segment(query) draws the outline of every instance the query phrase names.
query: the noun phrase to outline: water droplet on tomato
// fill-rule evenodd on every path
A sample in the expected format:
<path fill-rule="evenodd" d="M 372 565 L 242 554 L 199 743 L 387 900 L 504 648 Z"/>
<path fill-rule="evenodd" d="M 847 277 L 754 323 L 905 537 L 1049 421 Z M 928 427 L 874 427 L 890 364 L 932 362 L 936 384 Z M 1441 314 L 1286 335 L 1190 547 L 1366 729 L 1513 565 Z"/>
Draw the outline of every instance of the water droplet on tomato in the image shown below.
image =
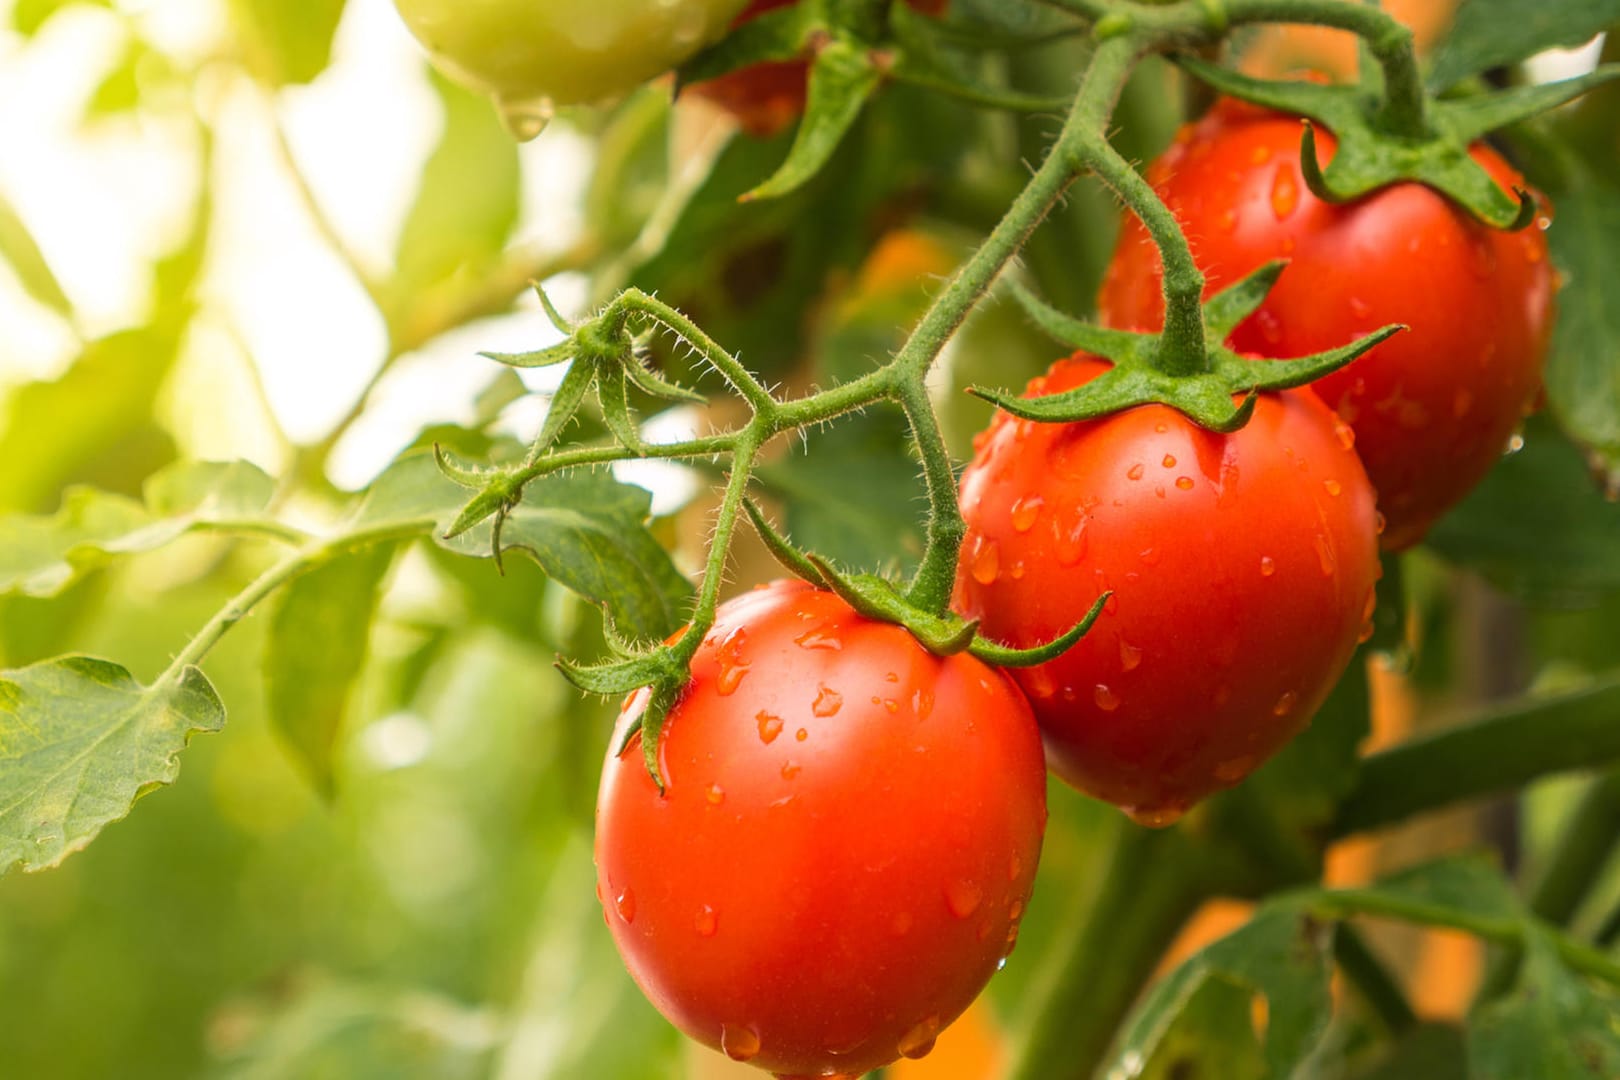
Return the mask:
<path fill-rule="evenodd" d="M 1126 814 L 1132 821 L 1141 826 L 1155 829 L 1166 828 L 1176 823 L 1185 815 L 1185 809 L 1176 807 L 1160 807 L 1158 808 L 1124 808 Z"/>
<path fill-rule="evenodd" d="M 1335 422 L 1335 434 L 1343 449 L 1352 450 L 1355 445 L 1355 435 L 1352 428 L 1341 420 Z"/>
<path fill-rule="evenodd" d="M 1318 556 L 1319 564 L 1324 575 L 1331 577 L 1336 571 L 1336 557 L 1327 536 L 1320 533 L 1316 535 L 1314 545 Z"/>
<path fill-rule="evenodd" d="M 621 919 L 627 924 L 633 923 L 636 912 L 636 902 L 634 894 L 629 888 L 624 888 L 615 899 L 615 908 Z"/>
<path fill-rule="evenodd" d="M 795 737 L 796 741 L 803 742 L 807 740 L 809 734 L 807 729 L 803 727 L 799 727 L 795 733 Z"/>
<path fill-rule="evenodd" d="M 919 1059 L 926 1056 L 934 1047 L 940 1028 L 939 1016 L 931 1015 L 915 1025 L 899 1039 L 898 1050 L 901 1056 L 911 1059 Z"/>
<path fill-rule="evenodd" d="M 1295 707 L 1298 701 L 1298 694 L 1291 690 L 1283 693 L 1273 707 L 1273 714 L 1279 717 L 1288 715 Z"/>
<path fill-rule="evenodd" d="M 980 905 L 982 898 L 982 891 L 978 885 L 965 879 L 955 879 L 944 887 L 944 897 L 948 909 L 955 917 L 964 919 L 970 916 Z"/>
<path fill-rule="evenodd" d="M 1105 684 L 1098 684 L 1094 687 L 1093 699 L 1098 708 L 1106 712 L 1112 712 L 1118 709 L 1120 701 L 1117 695 Z"/>
<path fill-rule="evenodd" d="M 1143 650 L 1122 640 L 1119 644 L 1119 652 L 1122 671 L 1128 672 L 1133 670 L 1141 664 L 1143 656 Z"/>
<path fill-rule="evenodd" d="M 1269 556 L 1262 556 L 1260 562 L 1260 572 L 1263 577 L 1269 577 L 1275 574 L 1276 570 L 1276 565 L 1274 559 Z"/>
<path fill-rule="evenodd" d="M 496 106 L 502 125 L 513 138 L 520 142 L 531 141 L 543 132 L 554 115 L 554 105 L 548 97 L 526 99 L 514 99 L 496 98 Z"/>
<path fill-rule="evenodd" d="M 1247 776 L 1254 767 L 1256 760 L 1252 755 L 1243 755 L 1217 763 L 1214 769 L 1214 774 L 1217 779 L 1225 783 L 1235 783 Z"/>
<path fill-rule="evenodd" d="M 1177 463 L 1177 459 L 1171 454 L 1165 454 L 1162 460 L 1163 467 L 1167 469 L 1174 468 Z"/>
<path fill-rule="evenodd" d="M 746 630 L 739 626 L 731 630 L 721 641 L 716 651 L 716 663 L 718 668 L 717 689 L 721 696 L 728 696 L 735 692 L 751 666 L 742 659 L 742 650 L 746 643 Z"/>
<path fill-rule="evenodd" d="M 1026 574 L 1027 570 L 1026 563 L 1022 560 L 1018 560 L 1013 563 L 1009 569 L 1009 576 L 1014 580 L 1021 580 Z"/>
<path fill-rule="evenodd" d="M 1022 873 L 1023 869 L 1021 857 L 1015 852 L 1009 859 L 1008 872 L 1008 880 L 1011 882 L 1017 880 Z"/>
<path fill-rule="evenodd" d="M 999 548 L 994 540 L 981 542 L 970 561 L 970 572 L 975 581 L 986 586 L 993 584 L 999 576 Z"/>
<path fill-rule="evenodd" d="M 1135 463 L 1128 469 L 1126 474 L 1129 479 L 1135 481 L 1141 479 L 1146 469 L 1142 463 Z"/>
<path fill-rule="evenodd" d="M 783 763 L 780 773 L 784 780 L 790 780 L 797 776 L 801 770 L 801 766 L 791 759 Z"/>
<path fill-rule="evenodd" d="M 1013 504 L 1011 511 L 1011 524 L 1017 533 L 1026 533 L 1034 526 L 1044 505 L 1044 500 L 1038 495 L 1022 497 Z"/>
<path fill-rule="evenodd" d="M 1515 432 L 1510 438 L 1504 450 L 1504 456 L 1512 455 L 1521 451 L 1525 444 L 1525 440 L 1522 434 Z"/>
<path fill-rule="evenodd" d="M 1282 335 L 1282 328 L 1277 316 L 1268 309 L 1262 308 L 1253 315 L 1254 322 L 1264 340 L 1271 345 L 1275 345 L 1280 342 Z"/>
<path fill-rule="evenodd" d="M 1056 693 L 1056 685 L 1047 665 L 1041 665 L 1024 670 L 1021 681 L 1030 697 L 1040 700 L 1050 699 Z"/>
<path fill-rule="evenodd" d="M 737 690 L 740 684 L 749 671 L 749 665 L 739 665 L 728 667 L 722 667 L 716 681 L 717 690 L 720 696 L 729 696 Z"/>
<path fill-rule="evenodd" d="M 1178 477 L 1175 482 L 1177 488 L 1183 491 L 1188 491 L 1192 490 L 1194 486 L 1194 481 L 1189 477 L 1184 475 Z"/>
<path fill-rule="evenodd" d="M 713 937 L 717 930 L 718 920 L 717 914 L 711 906 L 703 905 L 699 910 L 694 919 L 694 928 L 701 937 Z"/>
<path fill-rule="evenodd" d="M 838 713 L 842 706 L 843 700 L 840 693 L 822 684 L 819 688 L 818 694 L 812 704 L 812 713 L 818 717 L 829 717 Z"/>
<path fill-rule="evenodd" d="M 1342 487 L 1339 481 L 1330 478 L 1323 481 L 1323 486 L 1329 495 L 1336 497 L 1340 495 L 1342 491 Z"/>
<path fill-rule="evenodd" d="M 796 644 L 805 649 L 839 651 L 843 648 L 843 641 L 839 630 L 835 627 L 822 626 L 805 632 L 794 639 Z"/>
<path fill-rule="evenodd" d="M 919 721 L 927 718 L 931 713 L 935 705 L 936 698 L 932 691 L 924 689 L 919 689 L 913 694 L 911 703 L 914 715 Z"/>
<path fill-rule="evenodd" d="M 746 1062 L 757 1056 L 761 1048 L 761 1041 L 759 1035 L 751 1026 L 741 1025 L 723 1025 L 721 1035 L 721 1048 L 728 1057 L 739 1062 Z"/>
<path fill-rule="evenodd" d="M 1270 198 L 1271 206 L 1278 221 L 1286 220 L 1297 207 L 1299 199 L 1298 190 L 1298 182 L 1294 174 L 1295 164 L 1291 161 L 1283 161 L 1279 165 L 1274 177 Z"/>
<path fill-rule="evenodd" d="M 1055 551 L 1059 564 L 1063 566 L 1073 566 L 1082 560 L 1087 550 L 1087 536 L 1086 531 L 1088 519 L 1084 513 L 1080 513 L 1066 530 L 1054 521 Z"/>
<path fill-rule="evenodd" d="M 722 805 L 725 800 L 725 791 L 717 784 L 712 784 L 705 790 L 705 796 L 706 800 L 710 805 L 717 806 Z"/>
<path fill-rule="evenodd" d="M 781 733 L 783 726 L 783 719 L 766 711 L 760 711 L 756 717 L 760 739 L 766 744 L 773 742 Z"/>

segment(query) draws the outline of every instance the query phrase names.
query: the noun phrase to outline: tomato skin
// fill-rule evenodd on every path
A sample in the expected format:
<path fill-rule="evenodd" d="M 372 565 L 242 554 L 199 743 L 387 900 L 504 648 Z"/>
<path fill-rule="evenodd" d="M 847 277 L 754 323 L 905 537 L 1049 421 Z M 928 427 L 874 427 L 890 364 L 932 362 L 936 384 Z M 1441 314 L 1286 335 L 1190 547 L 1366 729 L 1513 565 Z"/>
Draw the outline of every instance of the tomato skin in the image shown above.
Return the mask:
<path fill-rule="evenodd" d="M 1183 224 L 1210 293 L 1277 257 L 1291 262 L 1264 303 L 1230 338 L 1234 349 L 1271 357 L 1299 356 L 1337 347 L 1389 323 L 1410 327 L 1312 387 L 1351 427 L 1388 524 L 1382 543 L 1388 551 L 1408 548 L 1483 478 L 1537 398 L 1553 318 L 1554 276 L 1541 228 L 1512 233 L 1487 228 L 1425 186 L 1404 182 L 1340 207 L 1320 201 L 1307 189 L 1299 167 L 1300 121 L 1232 102 L 1223 102 L 1180 134 L 1177 141 L 1148 171 L 1150 181 Z M 1158 252 L 1138 219 L 1127 220 L 1099 297 L 1102 322 L 1121 328 L 1158 329 L 1164 317 Z M 1471 153 L 1507 191 L 1525 181 L 1491 149 L 1477 144 Z M 1329 161 L 1336 142 L 1319 130 L 1320 157 Z"/>
<path fill-rule="evenodd" d="M 667 792 L 661 797 L 643 765 L 639 736 L 605 765 L 598 802 L 596 845 L 599 891 L 609 927 L 633 977 L 663 1014 L 692 1038 L 783 1075 L 861 1074 L 901 1056 L 926 1053 L 934 1034 L 966 1009 L 1010 949 L 1035 873 L 1045 821 L 1045 773 L 1039 735 L 1022 694 L 1007 676 L 968 656 L 933 657 L 903 629 L 860 617 L 836 596 L 798 582 L 779 582 L 725 603 L 693 662 L 691 681 L 663 727 L 659 751 Z M 646 691 L 632 695 L 619 719 L 620 736 L 640 715 Z"/>
<path fill-rule="evenodd" d="M 803 113 L 807 97 L 808 61 L 801 59 L 760 63 L 690 86 L 686 92 L 713 102 L 732 114 L 743 131 L 756 138 L 772 138 L 789 128 Z M 736 27 L 764 13 L 799 2 L 795 0 L 752 0 L 734 22 Z M 949 0 L 906 0 L 910 6 L 921 13 L 937 17 L 943 13 Z"/>
<path fill-rule="evenodd" d="M 461 83 L 515 104 L 547 99 L 554 105 L 592 103 L 620 95 L 673 67 L 722 35 L 747 0 L 457 0 L 394 0 L 411 33 L 428 49 L 436 64 Z"/>
<path fill-rule="evenodd" d="M 1051 640 L 1075 624 L 1105 590 L 1114 592 L 1092 629 L 1076 646 L 1047 664 L 1014 672 L 1042 726 L 1051 770 L 1084 792 L 1120 806 L 1144 824 L 1168 824 L 1200 798 L 1236 783 L 1305 726 L 1345 668 L 1371 613 L 1378 564 L 1373 493 L 1341 423 L 1305 390 L 1261 395 L 1250 424 L 1230 436 L 1207 432 L 1168 407 L 1149 404 L 1082 424 L 1038 424 L 998 414 L 961 479 L 961 507 L 968 526 L 957 580 L 957 607 L 992 639 L 1023 648 Z M 1031 395 L 1055 393 L 1085 384 L 1108 366 L 1079 353 L 1031 384 Z"/>

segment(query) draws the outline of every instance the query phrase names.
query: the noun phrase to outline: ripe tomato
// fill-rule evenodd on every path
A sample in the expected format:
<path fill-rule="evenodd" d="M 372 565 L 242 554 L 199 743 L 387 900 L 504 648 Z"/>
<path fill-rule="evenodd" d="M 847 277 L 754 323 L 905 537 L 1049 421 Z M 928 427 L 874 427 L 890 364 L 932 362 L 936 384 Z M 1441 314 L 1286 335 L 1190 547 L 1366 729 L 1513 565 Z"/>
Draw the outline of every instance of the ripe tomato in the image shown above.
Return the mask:
<path fill-rule="evenodd" d="M 1088 423 L 1038 424 L 997 415 L 961 480 L 961 504 L 968 528 L 957 583 L 957 606 L 991 638 L 1021 648 L 1051 640 L 1076 623 L 1104 591 L 1114 591 L 1093 628 L 1076 646 L 1048 664 L 1016 672 L 1044 733 L 1049 767 L 1078 789 L 1122 807 L 1144 824 L 1167 824 L 1208 793 L 1235 784 L 1304 726 L 1342 673 L 1371 614 L 1378 567 L 1373 494 L 1343 425 L 1305 390 L 1261 395 L 1250 424 L 1230 436 L 1207 432 L 1167 406 L 1141 406 Z M 1101 362 L 1078 353 L 1030 384 L 1030 394 L 1056 393 L 1084 384 L 1108 368 Z"/>
<path fill-rule="evenodd" d="M 934 657 L 902 628 L 865 619 L 832 594 L 795 582 L 779 582 L 726 603 L 692 664 L 692 679 L 661 730 L 659 756 L 667 789 L 661 796 L 645 768 L 639 738 L 606 762 L 598 801 L 596 847 L 599 891 L 609 927 L 633 977 L 661 1012 L 692 1038 L 780 1075 L 860 1074 L 898 1058 L 927 1054 L 938 1031 L 965 1010 L 1012 947 L 1035 872 L 1045 821 L 1045 777 L 1039 735 L 1022 694 L 1007 676 L 966 655 Z M 631 696 L 619 721 L 620 734 L 639 717 L 646 691 Z"/>
<path fill-rule="evenodd" d="M 1224 101 L 1201 120 L 1183 130 L 1172 148 L 1149 168 L 1149 179 L 1182 223 L 1212 292 L 1276 257 L 1291 263 L 1265 302 L 1231 337 L 1233 348 L 1266 356 L 1289 357 L 1337 347 L 1388 323 L 1404 323 L 1411 328 L 1313 386 L 1350 426 L 1388 525 L 1382 544 L 1395 551 L 1417 543 L 1439 516 L 1472 489 L 1501 455 L 1514 429 L 1536 400 L 1552 321 L 1554 280 L 1540 228 L 1512 234 L 1482 226 L 1435 191 L 1414 183 L 1398 184 L 1346 205 L 1325 204 L 1310 193 L 1299 169 L 1299 120 Z M 1154 329 L 1162 325 L 1161 271 L 1156 247 L 1134 217 L 1125 224 L 1100 296 L 1101 319 L 1111 326 Z M 1506 188 L 1524 181 L 1495 152 L 1480 144 L 1471 153 Z M 1318 140 L 1324 162 L 1336 143 L 1325 131 Z"/>
<path fill-rule="evenodd" d="M 589 103 L 619 95 L 682 62 L 722 34 L 747 0 L 409 0 L 394 0 L 407 26 L 446 72 L 469 87 L 493 93 L 498 99 L 516 106 L 544 99 L 555 105 Z"/>
<path fill-rule="evenodd" d="M 760 63 L 690 86 L 688 92 L 720 105 L 734 115 L 743 131 L 758 138 L 768 138 L 781 133 L 803 113 L 806 101 L 808 64 L 804 59 Z M 766 12 L 792 4 L 798 0 L 752 0 L 732 25 L 740 25 Z M 949 0 L 906 0 L 917 11 L 934 16 L 942 14 Z"/>

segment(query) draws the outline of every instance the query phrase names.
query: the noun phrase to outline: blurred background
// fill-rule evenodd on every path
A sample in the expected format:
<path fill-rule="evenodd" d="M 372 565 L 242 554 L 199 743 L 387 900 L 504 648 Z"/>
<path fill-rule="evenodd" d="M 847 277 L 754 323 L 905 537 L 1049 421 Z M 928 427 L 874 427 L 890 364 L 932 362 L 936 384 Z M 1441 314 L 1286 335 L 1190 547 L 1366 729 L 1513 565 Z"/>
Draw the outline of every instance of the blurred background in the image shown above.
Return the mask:
<path fill-rule="evenodd" d="M 0 0 L 0 512 L 50 513 L 71 483 L 136 494 L 149 473 L 176 458 L 246 459 L 292 483 L 284 511 L 318 520 L 407 447 L 438 439 L 476 451 L 538 425 L 550 374 L 516 380 L 475 353 L 536 349 L 556 339 L 525 286 L 534 277 L 571 314 L 632 280 L 699 314 L 706 328 L 778 381 L 834 379 L 886 352 L 1022 182 L 1057 118 L 982 115 L 896 87 L 865 118 L 841 165 L 790 201 L 741 211 L 732 200 L 779 161 L 787 143 L 743 140 L 701 102 L 672 109 L 658 87 L 604 112 L 567 112 L 532 143 L 514 144 L 487 103 L 433 76 L 387 0 Z M 630 984 L 601 925 L 590 855 L 591 807 L 612 708 L 581 700 L 550 667 L 554 654 L 599 648 L 594 618 L 522 559 L 500 580 L 489 565 L 420 549 L 395 566 L 340 745 L 338 798 L 321 801 L 265 723 L 259 618 L 238 626 L 205 665 L 231 712 L 228 729 L 189 748 L 180 778 L 55 871 L 0 877 L 0 1074 L 32 1078 L 314 1077 L 709 1078 L 756 1074 L 684 1044 Z M 1606 580 L 1571 599 L 1484 578 L 1421 554 L 1413 559 L 1415 656 L 1374 670 L 1374 739 L 1393 740 L 1459 706 L 1607 666 L 1620 628 L 1620 593 Z M 0 668 L 70 651 L 112 657 L 149 679 L 266 560 L 255 546 L 196 538 L 90 576 L 54 600 L 0 597 Z M 1088 900 L 1118 816 L 1054 785 L 1050 836 L 1020 948 L 979 1006 L 941 1038 L 935 1056 L 891 1068 L 897 1080 L 988 1078 L 1043 954 Z M 889 417 L 876 415 L 819 437 L 818 468 L 793 458 L 772 466 L 798 538 L 865 565 L 916 539 L 916 476 Z M 1533 869 L 1574 788 L 1555 781 L 1522 804 L 1471 811 L 1332 853 L 1329 878 L 1346 882 L 1484 837 Z M 1053 357 L 1010 310 L 991 303 L 954 342 L 938 381 L 944 415 L 959 452 L 986 415 L 951 389 L 971 380 L 1018 385 Z M 1026 254 L 1025 271 L 1068 310 L 1087 312 L 1115 229 L 1111 200 L 1082 188 Z M 1445 1019 L 1466 1009 L 1482 959 L 1464 939 L 1416 934 L 1382 940 L 1426 1016 Z M 1138 159 L 1165 145 L 1182 115 L 1183 87 L 1149 63 L 1121 104 L 1121 139 Z M 708 478 L 644 467 L 666 535 L 691 564 L 705 534 Z M 1046 48 L 1007 76 L 1028 88 L 1067 93 L 1083 45 Z M 1344 62 L 1344 43 L 1330 36 L 1250 42 L 1311 63 Z M 866 505 L 839 504 L 839 470 L 856 459 L 876 477 Z M 1182 951 L 1244 917 L 1241 905 L 1213 905 L 1190 929 Z M 869 519 L 868 536 L 817 542 L 818 523 Z M 712 418 L 677 409 L 652 421 L 663 438 Z M 1450 5 L 1412 5 L 1432 34 Z M 770 572 L 745 551 L 739 583 Z M 1620 896 L 1613 873 L 1587 919 Z"/>

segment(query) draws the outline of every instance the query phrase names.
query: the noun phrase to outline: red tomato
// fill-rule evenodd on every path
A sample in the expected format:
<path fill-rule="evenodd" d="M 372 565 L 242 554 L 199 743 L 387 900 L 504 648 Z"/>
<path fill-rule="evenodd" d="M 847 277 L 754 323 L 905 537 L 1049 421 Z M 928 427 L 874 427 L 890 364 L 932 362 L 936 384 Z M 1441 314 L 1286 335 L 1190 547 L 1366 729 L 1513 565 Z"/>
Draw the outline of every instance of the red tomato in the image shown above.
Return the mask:
<path fill-rule="evenodd" d="M 1104 591 L 1114 591 L 1095 625 L 1076 646 L 1048 664 L 1015 672 L 1042 726 L 1050 768 L 1078 789 L 1122 807 L 1144 824 L 1168 824 L 1204 795 L 1238 782 L 1306 725 L 1344 669 L 1371 614 L 1378 567 L 1373 494 L 1343 425 L 1310 393 L 1292 391 L 1261 396 L 1250 424 L 1230 436 L 1210 433 L 1166 406 L 1141 406 L 1090 423 L 1038 424 L 998 415 L 961 480 L 961 505 L 968 527 L 957 584 L 957 605 L 988 637 L 1016 647 L 1036 646 L 1072 627 Z M 1103 363 L 1079 353 L 1031 384 L 1030 394 L 1056 393 L 1084 384 L 1108 368 Z"/>
<path fill-rule="evenodd" d="M 808 63 L 800 58 L 792 61 L 760 63 L 690 86 L 687 91 L 721 105 L 735 116 L 741 128 L 753 137 L 766 138 L 777 135 L 793 124 L 804 111 L 807 89 Z M 798 0 L 753 0 L 734 21 L 733 28 L 766 12 L 792 4 Z M 906 0 L 911 7 L 925 14 L 937 16 L 943 13 L 948 0 Z"/>
<path fill-rule="evenodd" d="M 1382 544 L 1395 551 L 1418 542 L 1439 516 L 1473 488 L 1502 453 L 1516 426 L 1536 401 L 1552 321 L 1554 278 L 1541 228 L 1509 233 L 1484 227 L 1427 186 L 1404 182 L 1343 206 L 1320 202 L 1305 186 L 1299 166 L 1300 120 L 1225 101 L 1180 134 L 1174 146 L 1148 169 L 1149 180 L 1182 222 L 1212 292 L 1276 257 L 1291 262 L 1262 307 L 1232 335 L 1233 348 L 1270 357 L 1298 356 L 1339 346 L 1389 323 L 1411 327 L 1313 387 L 1351 427 L 1388 524 Z M 1156 247 L 1134 216 L 1126 223 L 1100 296 L 1101 319 L 1111 326 L 1156 330 L 1162 323 L 1161 271 Z M 1480 144 L 1471 153 L 1505 189 L 1524 182 L 1495 152 Z M 1317 135 L 1322 158 L 1329 161 L 1336 143 L 1326 131 Z"/>
<path fill-rule="evenodd" d="M 667 791 L 661 796 L 644 766 L 639 737 L 605 764 L 597 811 L 596 860 L 605 916 L 631 974 L 658 1009 L 690 1037 L 778 1074 L 862 1073 L 898 1058 L 927 1054 L 937 1033 L 966 1009 L 1010 950 L 1032 885 L 1045 823 L 1045 774 L 1039 735 L 1024 697 L 1006 675 L 965 654 L 940 659 L 899 627 L 865 619 L 832 594 L 795 582 L 779 582 L 726 603 L 692 663 L 692 679 L 661 732 L 659 754 Z M 619 721 L 620 735 L 639 717 L 646 691 L 631 696 Z"/>

